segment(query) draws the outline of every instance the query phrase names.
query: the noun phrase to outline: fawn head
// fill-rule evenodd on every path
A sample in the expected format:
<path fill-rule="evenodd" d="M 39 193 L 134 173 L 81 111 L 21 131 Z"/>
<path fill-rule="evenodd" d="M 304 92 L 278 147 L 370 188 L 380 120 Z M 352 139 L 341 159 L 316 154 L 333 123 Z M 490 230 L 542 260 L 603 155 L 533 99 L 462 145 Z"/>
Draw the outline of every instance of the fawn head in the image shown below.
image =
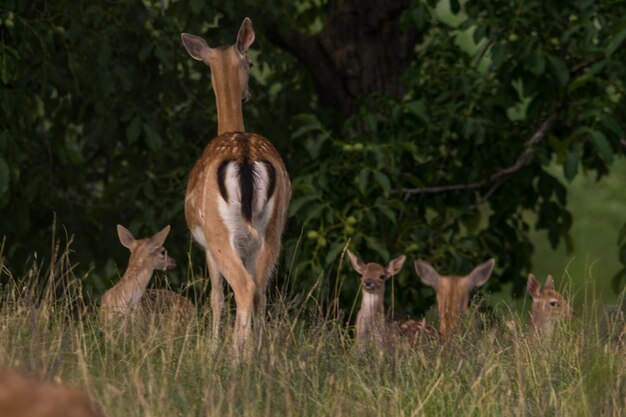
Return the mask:
<path fill-rule="evenodd" d="M 131 232 L 121 225 L 117 225 L 117 230 L 120 241 L 123 245 L 131 251 L 131 256 L 129 264 L 143 269 L 158 270 L 164 270 L 173 269 L 176 265 L 175 260 L 168 256 L 167 251 L 163 245 L 170 231 L 170 226 L 168 225 L 158 233 L 149 238 L 136 240 Z"/>
<path fill-rule="evenodd" d="M 385 267 L 377 263 L 365 263 L 357 256 L 349 250 L 347 250 L 352 265 L 356 272 L 361 275 L 361 287 L 364 293 L 383 296 L 385 282 L 400 271 L 406 259 L 405 255 L 402 255 L 390 261 L 388 265 Z"/>
<path fill-rule="evenodd" d="M 237 88 L 242 101 L 247 101 L 251 96 L 248 84 L 250 71 L 252 64 L 245 54 L 255 39 L 255 35 L 251 20 L 247 17 L 242 21 L 235 44 L 211 48 L 203 38 L 185 33 L 181 34 L 183 44 L 191 57 L 208 65 L 211 69 L 213 87 L 217 95 L 226 95 L 220 88 Z M 219 84 L 215 79 L 222 80 Z"/>
<path fill-rule="evenodd" d="M 495 263 L 495 259 L 491 259 L 474 268 L 468 275 L 459 277 L 455 276 L 442 276 L 427 262 L 420 260 L 416 261 L 414 265 L 416 271 L 423 283 L 434 288 L 436 295 L 437 305 L 440 323 L 440 332 L 445 336 L 450 335 L 455 328 L 459 319 L 466 313 L 469 303 L 470 294 L 472 290 L 485 284 L 489 279 Z"/>
<path fill-rule="evenodd" d="M 531 273 L 528 277 L 527 288 L 533 300 L 531 313 L 533 325 L 537 331 L 541 332 L 550 330 L 557 321 L 571 318 L 572 314 L 572 309 L 570 305 L 554 287 L 554 281 L 551 275 L 548 276 L 543 287 L 535 275 Z"/>

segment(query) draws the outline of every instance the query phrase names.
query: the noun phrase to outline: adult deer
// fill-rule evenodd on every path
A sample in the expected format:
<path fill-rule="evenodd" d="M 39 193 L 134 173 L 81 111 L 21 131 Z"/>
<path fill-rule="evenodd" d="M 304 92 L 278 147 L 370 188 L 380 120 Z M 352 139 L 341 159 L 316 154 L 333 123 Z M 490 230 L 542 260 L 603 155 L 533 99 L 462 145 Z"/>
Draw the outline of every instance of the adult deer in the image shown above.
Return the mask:
<path fill-rule="evenodd" d="M 25 375 L 12 370 L 0 370 L 0 416 L 13 417 L 100 417 L 104 416 L 85 394 L 75 389 L 66 387 L 41 380 L 35 377 Z"/>
<path fill-rule="evenodd" d="M 235 44 L 211 49 L 202 38 L 183 33 L 182 38 L 184 46 L 193 59 L 202 61 L 210 67 L 212 83 L 217 103 L 218 135 L 208 145 L 190 173 L 185 199 L 185 216 L 192 235 L 205 251 L 211 283 L 212 330 L 215 338 L 219 333 L 221 313 L 224 303 L 222 283 L 222 274 L 233 290 L 237 309 L 233 341 L 238 353 L 248 339 L 251 331 L 253 308 L 263 315 L 266 304 L 266 288 L 280 250 L 281 239 L 291 194 L 290 180 L 283 161 L 274 146 L 265 137 L 245 132 L 242 111 L 242 102 L 250 97 L 248 83 L 251 63 L 245 56 L 255 37 L 250 19 L 245 18 L 239 30 Z"/>
<path fill-rule="evenodd" d="M 381 346 L 387 343 L 393 343 L 402 339 L 412 344 L 418 344 L 422 341 L 438 339 L 438 331 L 423 321 L 412 320 L 396 321 L 389 323 L 385 322 L 384 303 L 384 291 L 386 281 L 399 272 L 404 264 L 406 257 L 402 255 L 394 259 L 385 267 L 377 263 L 365 263 L 356 255 L 348 250 L 348 254 L 353 267 L 361 276 L 362 302 L 361 307 L 357 315 L 356 328 L 356 339 L 359 346 L 364 347 L 370 344 Z"/>
<path fill-rule="evenodd" d="M 146 289 L 149 282 L 155 270 L 167 270 L 176 267 L 175 260 L 168 256 L 167 252 L 163 245 L 170 231 L 169 225 L 152 237 L 144 239 L 135 239 L 131 232 L 121 225 L 117 225 L 118 236 L 122 245 L 130 250 L 131 254 L 127 268 L 122 278 L 118 283 L 103 294 L 101 302 L 101 320 L 107 336 L 111 341 L 113 332 L 121 331 L 122 334 L 126 334 L 129 320 L 138 320 L 145 324 L 154 316 L 158 316 L 172 324 L 177 325 L 190 323 L 195 313 L 194 305 L 187 298 L 168 290 Z"/>
<path fill-rule="evenodd" d="M 458 323 L 466 313 L 468 308 L 470 295 L 472 290 L 485 284 L 489 279 L 495 263 L 495 259 L 491 259 L 474 268 L 468 275 L 459 277 L 455 276 L 442 276 L 428 263 L 421 260 L 417 260 L 414 265 L 415 269 L 421 280 L 425 284 L 433 287 L 436 293 L 437 306 L 439 317 L 439 330 L 446 339 L 458 328 Z"/>
<path fill-rule="evenodd" d="M 572 314 L 572 309 L 569 304 L 559 292 L 555 290 L 554 281 L 551 275 L 548 276 L 543 287 L 535 275 L 531 273 L 528 277 L 527 288 L 533 300 L 531 311 L 531 317 L 534 328 L 538 333 L 547 334 L 553 331 L 556 324 L 560 321 L 571 318 Z"/>

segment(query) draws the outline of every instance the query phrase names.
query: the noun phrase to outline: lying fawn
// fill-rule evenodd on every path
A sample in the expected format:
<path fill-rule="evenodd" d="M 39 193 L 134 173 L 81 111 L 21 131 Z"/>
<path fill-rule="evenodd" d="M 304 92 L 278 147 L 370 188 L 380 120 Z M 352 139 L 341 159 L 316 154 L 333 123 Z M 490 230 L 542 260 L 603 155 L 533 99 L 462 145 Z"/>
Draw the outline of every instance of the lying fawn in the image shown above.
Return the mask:
<path fill-rule="evenodd" d="M 466 313 L 468 308 L 470 295 L 472 290 L 485 284 L 489 279 L 495 263 L 495 259 L 491 259 L 474 268 L 469 275 L 459 277 L 455 276 L 442 276 L 427 262 L 420 260 L 416 261 L 414 265 L 416 271 L 423 283 L 434 288 L 436 294 L 437 306 L 439 317 L 439 330 L 446 339 L 459 327 L 458 324 Z"/>
<path fill-rule="evenodd" d="M 121 243 L 130 250 L 131 254 L 127 269 L 122 278 L 116 285 L 103 294 L 101 304 L 101 318 L 104 329 L 113 330 L 118 327 L 124 335 L 127 329 L 129 318 L 138 319 L 145 324 L 156 314 L 173 323 L 179 323 L 188 324 L 193 318 L 195 311 L 194 305 L 186 298 L 168 290 L 146 289 L 149 282 L 155 270 L 167 270 L 176 267 L 175 260 L 168 256 L 163 244 L 169 233 L 170 229 L 169 225 L 152 237 L 138 240 L 123 226 L 117 225 L 118 235 Z"/>
<path fill-rule="evenodd" d="M 385 267 L 376 263 L 365 263 L 357 256 L 348 249 L 348 254 L 353 267 L 361 276 L 362 302 L 361 307 L 357 315 L 356 328 L 356 336 L 357 342 L 361 347 L 372 343 L 378 346 L 401 339 L 415 345 L 425 338 L 432 340 L 438 337 L 438 331 L 423 321 L 410 320 L 387 323 L 384 316 L 384 292 L 385 282 L 400 271 L 405 261 L 406 257 L 402 255 L 394 259 Z"/>
<path fill-rule="evenodd" d="M 572 309 L 567 301 L 563 298 L 561 294 L 554 289 L 554 282 L 551 275 L 548 276 L 543 288 L 535 275 L 531 273 L 528 277 L 527 288 L 533 300 L 531 314 L 532 322 L 537 333 L 550 333 L 558 322 L 566 319 L 570 319 L 572 315 Z"/>
<path fill-rule="evenodd" d="M 103 415 L 91 402 L 87 396 L 78 390 L 61 386 L 10 370 L 0 370 L 0 416 L 9 417 L 102 417 Z"/>

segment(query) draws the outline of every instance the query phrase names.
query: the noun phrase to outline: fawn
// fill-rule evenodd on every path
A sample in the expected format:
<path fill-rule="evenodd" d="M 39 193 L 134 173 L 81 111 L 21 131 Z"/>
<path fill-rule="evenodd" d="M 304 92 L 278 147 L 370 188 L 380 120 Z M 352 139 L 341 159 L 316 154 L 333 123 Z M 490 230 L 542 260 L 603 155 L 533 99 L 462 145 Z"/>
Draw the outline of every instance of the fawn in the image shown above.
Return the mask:
<path fill-rule="evenodd" d="M 40 380 L 34 377 L 24 375 L 12 370 L 0 370 L 0 416 L 7 417 L 103 417 L 102 413 L 91 402 L 87 396 L 80 391 Z"/>
<path fill-rule="evenodd" d="M 554 289 L 554 281 L 551 275 L 548 276 L 543 288 L 535 275 L 531 273 L 528 277 L 527 288 L 533 300 L 531 312 L 531 317 L 534 328 L 539 333 L 551 333 L 558 322 L 572 317 L 572 309 L 567 301 L 563 298 L 561 294 Z"/>
<path fill-rule="evenodd" d="M 377 263 L 366 263 L 348 249 L 348 254 L 352 265 L 356 272 L 361 275 L 362 303 L 357 315 L 356 328 L 356 338 L 358 346 L 365 346 L 369 344 L 382 345 L 389 342 L 403 340 L 415 345 L 425 339 L 432 340 L 438 338 L 438 331 L 423 321 L 409 320 L 386 323 L 384 315 L 384 291 L 386 281 L 399 272 L 407 258 L 403 255 L 394 259 L 385 267 Z"/>
<path fill-rule="evenodd" d="M 193 303 L 184 297 L 168 290 L 151 289 L 145 290 L 155 270 L 167 270 L 175 267 L 176 263 L 167 253 L 163 245 L 170 231 L 169 225 L 152 237 L 144 239 L 135 239 L 130 231 L 118 224 L 117 230 L 120 241 L 131 253 L 127 269 L 122 278 L 116 285 L 103 294 L 101 304 L 101 320 L 104 328 L 110 332 L 118 327 L 122 334 L 126 333 L 129 319 L 137 319 L 145 325 L 155 316 L 160 316 L 174 324 L 188 324 L 192 321 L 195 311 Z"/>
<path fill-rule="evenodd" d="M 433 287 L 436 293 L 437 306 L 439 317 L 439 330 L 444 338 L 449 338 L 458 328 L 458 322 L 463 318 L 466 313 L 468 308 L 471 291 L 475 288 L 482 286 L 488 281 L 495 263 L 495 259 L 491 259 L 474 268 L 468 275 L 459 277 L 455 276 L 442 276 L 428 263 L 418 259 L 414 264 L 415 269 L 424 284 Z"/>

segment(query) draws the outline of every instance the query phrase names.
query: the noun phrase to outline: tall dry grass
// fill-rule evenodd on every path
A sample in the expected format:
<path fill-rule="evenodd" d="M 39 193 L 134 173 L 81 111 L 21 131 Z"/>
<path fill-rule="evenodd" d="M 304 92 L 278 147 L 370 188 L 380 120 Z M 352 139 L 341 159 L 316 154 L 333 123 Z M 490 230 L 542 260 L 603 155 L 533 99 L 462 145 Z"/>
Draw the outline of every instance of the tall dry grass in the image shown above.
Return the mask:
<path fill-rule="evenodd" d="M 24 278 L 16 279 L 9 270 L 0 264 L 0 366 L 30 371 L 67 384 L 82 387 L 111 416 L 416 416 L 626 416 L 626 349 L 606 339 L 600 306 L 589 299 L 573 321 L 549 337 L 535 337 L 526 319 L 513 312 L 502 312 L 496 324 L 477 330 L 474 324 L 483 322 L 476 308 L 464 333 L 445 346 L 427 346 L 417 349 L 401 346 L 394 349 L 359 351 L 355 346 L 351 329 L 341 322 L 320 315 L 315 298 L 282 294 L 269 309 L 267 323 L 253 358 L 238 364 L 232 361 L 230 336 L 227 330 L 223 340 L 210 340 L 206 306 L 199 307 L 198 324 L 182 333 L 168 332 L 162 322 L 151 331 L 133 336 L 116 346 L 106 345 L 97 317 L 97 306 L 83 299 L 81 284 L 85 277 L 75 275 L 69 245 L 55 246 L 53 260 L 46 265 L 35 264 Z"/>

